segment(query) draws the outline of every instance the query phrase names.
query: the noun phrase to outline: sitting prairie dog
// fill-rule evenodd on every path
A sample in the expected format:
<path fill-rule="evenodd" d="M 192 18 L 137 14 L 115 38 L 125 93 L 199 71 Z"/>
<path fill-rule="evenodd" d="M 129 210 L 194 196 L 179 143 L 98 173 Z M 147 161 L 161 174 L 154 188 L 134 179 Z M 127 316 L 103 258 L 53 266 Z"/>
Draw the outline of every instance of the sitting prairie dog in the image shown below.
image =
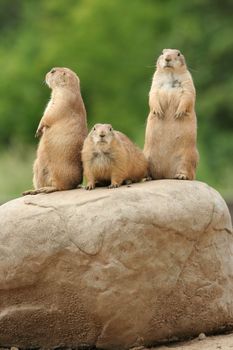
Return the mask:
<path fill-rule="evenodd" d="M 24 195 L 28 194 L 47 193 L 75 188 L 82 182 L 83 174 L 81 159 L 81 152 L 84 140 L 88 133 L 87 129 L 86 114 L 85 108 L 80 91 L 80 84 L 79 79 L 75 73 L 67 68 L 54 68 L 46 74 L 46 83 L 52 90 L 51 98 L 46 108 L 37 130 L 36 135 L 41 137 L 37 151 L 37 157 L 34 163 L 33 170 L 33 184 L 35 189 L 24 192 Z"/>
<path fill-rule="evenodd" d="M 138 182 L 147 176 L 147 170 L 148 164 L 142 152 L 129 138 L 119 131 L 114 131 L 110 124 L 96 124 L 92 129 L 87 138 L 85 139 L 82 152 L 82 158 L 84 170 L 84 176 L 86 177 L 87 183 L 86 189 L 90 190 L 95 188 L 96 183 L 110 183 L 109 188 L 115 188 L 120 186 L 124 182 Z"/>
<path fill-rule="evenodd" d="M 195 104 L 195 89 L 191 75 L 188 70 L 186 65 L 184 56 L 178 50 L 172 49 L 164 49 L 157 61 L 157 68 L 154 74 L 152 84 L 149 95 L 149 103 L 150 111 L 147 122 L 145 138 L 144 153 L 149 163 L 149 174 L 154 179 L 186 179 L 191 180 L 195 179 L 195 174 L 198 161 L 198 152 L 196 146 L 196 132 L 197 127 L 196 123 Z"/>

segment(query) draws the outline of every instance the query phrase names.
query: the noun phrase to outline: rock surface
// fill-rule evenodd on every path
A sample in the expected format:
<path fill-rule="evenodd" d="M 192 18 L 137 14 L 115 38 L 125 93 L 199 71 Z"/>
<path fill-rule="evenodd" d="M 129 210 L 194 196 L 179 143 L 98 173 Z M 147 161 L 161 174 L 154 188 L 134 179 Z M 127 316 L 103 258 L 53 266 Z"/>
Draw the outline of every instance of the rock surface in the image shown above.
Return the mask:
<path fill-rule="evenodd" d="M 200 342 L 198 338 L 188 342 L 179 343 L 175 343 L 164 346 L 153 348 L 148 349 L 146 348 L 140 349 L 143 350 L 169 350 L 173 349 L 178 350 L 232 350 L 233 348 L 233 334 L 226 334 L 228 335 L 215 336 L 207 337 L 201 341 Z"/>
<path fill-rule="evenodd" d="M 193 181 L 160 180 L 112 190 L 104 188 L 88 192 L 82 189 L 45 195 L 29 196 L 13 200 L 0 207 L 0 346 L 35 347 L 71 346 L 88 345 L 111 349 L 121 349 L 135 346 L 155 344 L 160 341 L 212 332 L 231 326 L 233 322 L 233 240 L 231 219 L 225 203 L 219 194 L 204 183 Z"/>

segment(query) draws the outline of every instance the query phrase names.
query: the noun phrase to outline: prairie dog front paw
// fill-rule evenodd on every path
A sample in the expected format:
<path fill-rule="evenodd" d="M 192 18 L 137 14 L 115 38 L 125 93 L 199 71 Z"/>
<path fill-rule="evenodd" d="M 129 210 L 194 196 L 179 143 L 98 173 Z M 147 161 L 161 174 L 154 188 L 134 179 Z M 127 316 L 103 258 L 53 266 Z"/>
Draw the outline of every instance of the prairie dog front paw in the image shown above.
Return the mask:
<path fill-rule="evenodd" d="M 45 126 L 41 126 L 43 127 L 38 127 L 38 128 L 35 134 L 35 137 L 41 137 L 42 136 L 44 132 L 47 127 Z"/>
<path fill-rule="evenodd" d="M 161 108 L 159 107 L 155 108 L 152 109 L 152 114 L 158 118 L 161 119 L 164 117 L 164 114 Z"/>

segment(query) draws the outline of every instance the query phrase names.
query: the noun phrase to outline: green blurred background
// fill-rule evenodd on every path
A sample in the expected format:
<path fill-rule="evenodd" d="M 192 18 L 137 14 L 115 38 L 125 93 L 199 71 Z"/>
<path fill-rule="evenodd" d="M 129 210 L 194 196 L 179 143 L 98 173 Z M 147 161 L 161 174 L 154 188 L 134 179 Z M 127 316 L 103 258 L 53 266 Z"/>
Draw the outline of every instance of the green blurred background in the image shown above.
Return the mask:
<path fill-rule="evenodd" d="M 1 68 L 0 91 L 0 197 L 1 203 L 17 196 L 25 189 L 31 188 L 32 176 L 32 162 L 35 156 L 36 142 L 34 134 L 50 94 L 49 90 L 43 83 L 45 73 L 55 66 L 65 66 L 74 70 L 80 76 L 82 93 L 87 110 L 89 127 L 98 122 L 111 122 L 114 128 L 123 131 L 142 147 L 144 142 L 144 133 L 148 109 L 148 96 L 156 58 L 163 48 L 179 48 L 183 53 L 193 77 L 197 92 L 196 108 L 198 120 L 198 145 L 200 156 L 197 178 L 217 188 L 227 200 L 233 200 L 233 31 L 232 23 L 233 2 L 224 0 L 178 0 L 38 0 L 0 0 L 0 64 Z"/>

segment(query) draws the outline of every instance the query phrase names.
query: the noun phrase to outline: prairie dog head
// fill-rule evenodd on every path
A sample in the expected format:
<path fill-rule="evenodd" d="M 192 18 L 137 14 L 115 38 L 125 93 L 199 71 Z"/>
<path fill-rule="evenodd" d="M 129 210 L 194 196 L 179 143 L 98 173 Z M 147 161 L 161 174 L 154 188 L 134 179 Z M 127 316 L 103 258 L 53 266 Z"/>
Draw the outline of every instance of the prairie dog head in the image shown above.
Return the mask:
<path fill-rule="evenodd" d="M 164 49 L 159 57 L 157 61 L 157 69 L 158 71 L 169 72 L 181 72 L 186 70 L 187 69 L 185 59 L 184 57 L 179 50 L 175 49 Z"/>
<path fill-rule="evenodd" d="M 80 83 L 78 77 L 73 71 L 68 68 L 55 67 L 50 70 L 46 75 L 46 76 L 45 80 L 47 85 L 52 89 L 62 87 L 79 88 Z"/>
<path fill-rule="evenodd" d="M 91 131 L 90 135 L 95 145 L 102 146 L 110 145 L 111 142 L 114 137 L 114 132 L 111 124 L 95 124 Z"/>

